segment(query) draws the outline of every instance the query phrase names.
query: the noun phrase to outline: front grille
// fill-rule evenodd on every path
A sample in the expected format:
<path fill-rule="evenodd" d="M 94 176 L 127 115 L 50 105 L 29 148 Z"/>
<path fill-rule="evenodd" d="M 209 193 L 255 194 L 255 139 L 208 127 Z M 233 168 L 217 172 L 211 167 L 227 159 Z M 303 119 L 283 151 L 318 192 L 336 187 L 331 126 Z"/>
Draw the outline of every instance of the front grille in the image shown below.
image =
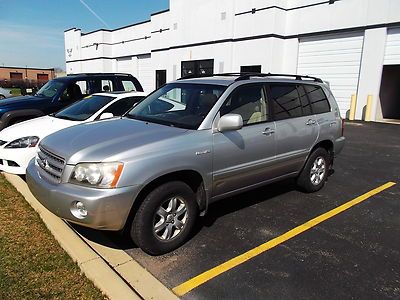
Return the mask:
<path fill-rule="evenodd" d="M 40 145 L 39 150 L 37 157 L 37 163 L 39 167 L 40 174 L 44 177 L 50 181 L 54 183 L 60 183 L 61 181 L 62 174 L 64 170 L 65 164 L 65 160 L 62 158 L 52 153 L 41 146 Z"/>
<path fill-rule="evenodd" d="M 8 142 L 0 140 L 0 146 L 2 146 Z"/>

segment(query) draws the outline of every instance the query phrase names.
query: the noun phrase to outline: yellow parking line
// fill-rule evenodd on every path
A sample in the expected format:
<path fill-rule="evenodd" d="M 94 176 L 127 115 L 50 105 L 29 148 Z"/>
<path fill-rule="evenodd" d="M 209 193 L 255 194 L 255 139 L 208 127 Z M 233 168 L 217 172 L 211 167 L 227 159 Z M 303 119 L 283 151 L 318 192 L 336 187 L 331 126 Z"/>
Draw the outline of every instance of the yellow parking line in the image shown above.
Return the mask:
<path fill-rule="evenodd" d="M 267 251 L 288 240 L 327 220 L 340 213 L 391 187 L 397 183 L 389 182 L 368 192 L 344 204 L 321 215 L 267 242 L 242 254 L 227 261 L 181 284 L 173 289 L 174 293 L 179 296 L 182 296 L 199 286 L 227 271 L 249 260 L 262 253 Z"/>

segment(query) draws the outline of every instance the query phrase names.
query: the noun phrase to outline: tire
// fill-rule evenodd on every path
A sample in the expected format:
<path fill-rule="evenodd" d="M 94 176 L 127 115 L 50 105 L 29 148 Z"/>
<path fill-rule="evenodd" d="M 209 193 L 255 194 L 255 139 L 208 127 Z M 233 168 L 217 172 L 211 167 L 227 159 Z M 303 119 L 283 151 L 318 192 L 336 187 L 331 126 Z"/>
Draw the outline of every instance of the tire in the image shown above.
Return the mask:
<path fill-rule="evenodd" d="M 159 255 L 167 253 L 181 246 L 189 237 L 198 215 L 198 206 L 196 200 L 196 195 L 188 185 L 179 181 L 174 181 L 160 185 L 148 194 L 137 211 L 132 222 L 130 234 L 133 242 L 145 252 L 151 255 Z"/>
<path fill-rule="evenodd" d="M 2 100 L 6 98 L 4 95 L 0 95 L 0 100 Z"/>
<path fill-rule="evenodd" d="M 330 164 L 330 157 L 327 151 L 323 148 L 317 148 L 312 152 L 307 161 L 303 169 L 297 179 L 297 186 L 303 191 L 309 193 L 319 191 L 324 185 L 326 181 L 328 175 Z"/>

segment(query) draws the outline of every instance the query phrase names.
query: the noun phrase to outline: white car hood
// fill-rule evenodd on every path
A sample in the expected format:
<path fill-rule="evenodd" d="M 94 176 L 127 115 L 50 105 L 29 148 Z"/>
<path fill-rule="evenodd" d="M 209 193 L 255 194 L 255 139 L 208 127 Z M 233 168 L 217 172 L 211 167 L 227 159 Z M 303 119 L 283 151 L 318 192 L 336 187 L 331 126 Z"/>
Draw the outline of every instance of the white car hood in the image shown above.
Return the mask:
<path fill-rule="evenodd" d="M 4 129 L 0 133 L 0 140 L 4 141 L 9 142 L 13 141 L 19 138 L 31 136 L 36 136 L 42 139 L 48 135 L 65 128 L 73 126 L 83 122 L 77 121 L 73 121 L 61 119 L 56 118 L 48 116 L 44 116 L 13 125 Z"/>

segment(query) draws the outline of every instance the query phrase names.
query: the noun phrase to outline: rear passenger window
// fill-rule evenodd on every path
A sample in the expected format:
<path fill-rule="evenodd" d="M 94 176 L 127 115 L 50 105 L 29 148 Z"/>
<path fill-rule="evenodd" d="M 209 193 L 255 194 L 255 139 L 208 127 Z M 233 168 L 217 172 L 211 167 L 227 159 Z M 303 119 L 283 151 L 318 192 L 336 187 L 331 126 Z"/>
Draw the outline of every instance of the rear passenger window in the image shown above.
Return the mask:
<path fill-rule="evenodd" d="M 329 102 L 326 96 L 321 87 L 317 86 L 309 85 L 304 85 L 305 90 L 310 100 L 312 107 L 313 112 L 314 114 L 318 114 L 325 113 L 330 111 L 330 107 Z"/>
<path fill-rule="evenodd" d="M 302 85 L 298 86 L 298 90 L 300 97 L 302 107 L 303 115 L 303 116 L 307 116 L 312 114 L 311 107 L 310 103 L 303 87 L 304 86 L 300 86 Z"/>
<path fill-rule="evenodd" d="M 125 91 L 129 92 L 132 91 L 136 91 L 136 88 L 133 82 L 132 81 L 122 80 L 122 84 Z"/>
<path fill-rule="evenodd" d="M 135 104 L 141 101 L 144 97 L 140 96 L 136 96 L 134 97 L 130 97 L 122 99 L 110 105 L 107 109 L 102 112 L 105 113 L 111 113 L 115 116 L 121 116 L 133 108 L 134 104 Z"/>
<path fill-rule="evenodd" d="M 270 87 L 273 104 L 273 108 L 275 120 L 282 120 L 290 118 L 301 117 L 302 115 L 302 107 L 296 85 L 271 84 Z"/>
<path fill-rule="evenodd" d="M 114 91 L 113 82 L 110 80 L 105 79 L 104 81 L 104 78 L 101 82 L 102 91 L 106 92 L 110 92 Z"/>

